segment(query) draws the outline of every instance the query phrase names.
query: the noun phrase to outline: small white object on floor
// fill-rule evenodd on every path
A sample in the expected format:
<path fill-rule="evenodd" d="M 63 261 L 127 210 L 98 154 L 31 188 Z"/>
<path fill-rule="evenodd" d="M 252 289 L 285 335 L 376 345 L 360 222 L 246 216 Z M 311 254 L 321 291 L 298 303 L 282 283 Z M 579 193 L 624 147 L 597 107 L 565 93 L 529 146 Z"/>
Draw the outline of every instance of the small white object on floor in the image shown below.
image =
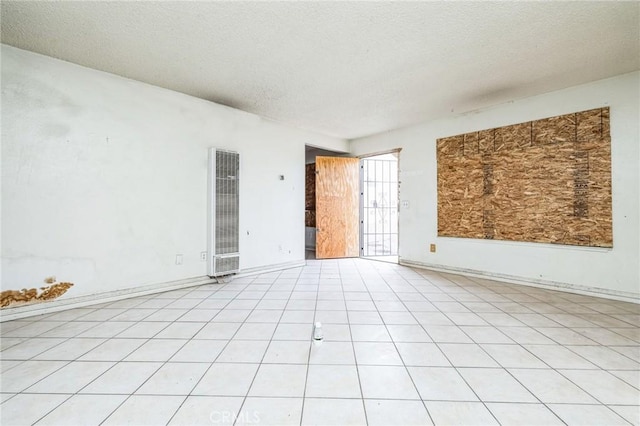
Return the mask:
<path fill-rule="evenodd" d="M 313 336 L 314 340 L 323 340 L 323 335 L 322 326 L 321 322 L 316 322 L 314 325 L 314 331 Z"/>

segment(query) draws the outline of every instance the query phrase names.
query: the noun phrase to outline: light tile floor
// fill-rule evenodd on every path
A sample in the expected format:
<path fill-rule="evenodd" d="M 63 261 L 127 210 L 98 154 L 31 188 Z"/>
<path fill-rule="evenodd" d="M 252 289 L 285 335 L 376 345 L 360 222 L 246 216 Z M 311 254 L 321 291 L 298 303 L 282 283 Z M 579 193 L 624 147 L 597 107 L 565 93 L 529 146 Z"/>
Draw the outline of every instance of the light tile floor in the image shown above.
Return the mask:
<path fill-rule="evenodd" d="M 201 425 L 334 424 L 407 425 L 444 424 L 603 425 L 640 424 L 640 305 L 459 276 L 358 259 L 309 261 L 306 267 L 235 279 L 226 284 L 194 287 L 9 322 L 1 323 L 1 425 L 39 424 L 78 425 L 168 424 Z M 324 341 L 311 341 L 313 321 L 323 321 Z"/>

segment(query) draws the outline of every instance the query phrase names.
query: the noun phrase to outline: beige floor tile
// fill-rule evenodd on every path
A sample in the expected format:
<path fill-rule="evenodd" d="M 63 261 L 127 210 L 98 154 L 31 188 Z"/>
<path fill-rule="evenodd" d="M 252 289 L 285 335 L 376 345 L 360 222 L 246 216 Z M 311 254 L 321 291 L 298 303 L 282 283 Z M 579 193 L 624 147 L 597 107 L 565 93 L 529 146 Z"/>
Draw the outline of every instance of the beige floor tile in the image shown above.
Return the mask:
<path fill-rule="evenodd" d="M 626 425 L 629 423 L 612 410 L 602 405 L 592 405 L 550 404 L 547 406 L 568 425 Z"/>
<path fill-rule="evenodd" d="M 485 344 L 480 345 L 484 350 L 486 352 L 504 368 L 548 368 L 548 366 L 539 359 L 522 347 L 518 345 L 504 345 Z"/>
<path fill-rule="evenodd" d="M 392 366 L 358 366 L 359 375 L 364 398 L 377 399 L 418 399 L 419 396 L 407 371 L 404 367 Z"/>
<path fill-rule="evenodd" d="M 367 425 L 363 403 L 361 399 L 328 399 L 306 398 L 304 402 L 303 415 L 301 425 Z"/>
<path fill-rule="evenodd" d="M 498 421 L 501 425 L 526 426 L 540 426 L 563 425 L 565 424 L 551 411 L 544 405 L 539 403 L 533 404 L 497 403 L 485 403 L 487 407 Z"/>
<path fill-rule="evenodd" d="M 353 344 L 358 365 L 404 365 L 393 343 L 375 342 L 355 342 Z"/>
<path fill-rule="evenodd" d="M 51 393 L 49 394 L 62 393 L 71 394 L 77 392 L 113 366 L 116 363 L 108 362 L 89 362 L 75 361 L 66 365 L 30 387 L 25 391 L 31 393 Z"/>
<path fill-rule="evenodd" d="M 391 338 L 384 325 L 371 325 L 351 324 L 351 330 L 352 338 L 354 342 L 390 342 Z"/>
<path fill-rule="evenodd" d="M 117 408 L 128 396 L 122 395 L 74 395 L 59 406 L 42 419 L 35 424 L 40 425 L 82 425 L 99 424 Z"/>
<path fill-rule="evenodd" d="M 535 397 L 506 371 L 499 368 L 458 368 L 458 372 L 481 400 L 485 402 L 511 402 L 534 403 L 539 401 Z"/>
<path fill-rule="evenodd" d="M 230 341 L 229 343 L 218 357 L 216 361 L 219 362 L 229 362 L 233 363 L 240 362 L 256 363 L 261 361 L 269 344 L 269 341 L 250 341 L 239 340 L 235 341 Z"/>
<path fill-rule="evenodd" d="M 301 421 L 303 398 L 279 398 L 249 397 L 245 401 L 239 414 L 235 424 L 236 425 L 299 425 Z"/>
<path fill-rule="evenodd" d="M 165 364 L 152 375 L 136 392 L 136 394 L 157 395 L 189 395 L 209 367 L 209 363 L 184 363 L 170 362 Z"/>
<path fill-rule="evenodd" d="M 498 365 L 479 345 L 473 344 L 461 344 L 441 343 L 437 345 L 444 354 L 452 365 L 456 367 L 498 367 Z"/>
<path fill-rule="evenodd" d="M 482 403 L 478 402 L 454 402 L 432 401 L 426 401 L 425 404 L 430 415 L 436 425 L 476 425 L 480 426 L 493 425 L 499 424 L 492 415 Z"/>
<path fill-rule="evenodd" d="M 509 371 L 514 377 L 543 403 L 591 404 L 597 403 L 597 401 L 569 380 L 554 370 L 546 369 L 511 369 Z"/>
<path fill-rule="evenodd" d="M 557 371 L 594 397 L 601 403 L 615 405 L 640 405 L 640 390 L 628 384 L 622 380 L 607 372 L 600 370 L 559 370 Z"/>
<path fill-rule="evenodd" d="M 364 401 L 368 425 L 373 426 L 388 426 L 431 425 L 433 424 L 422 401 L 398 400 L 365 399 Z"/>
<path fill-rule="evenodd" d="M 105 342 L 105 339 L 84 338 L 82 339 L 72 339 L 65 341 L 54 347 L 34 357 L 33 360 L 75 360 L 93 349 L 104 342 Z"/>
<path fill-rule="evenodd" d="M 50 412 L 63 402 L 69 398 L 69 395 L 37 394 L 19 394 L 10 399 L 2 404 L 0 411 L 0 423 L 4 425 L 31 425 Z"/>
<path fill-rule="evenodd" d="M 243 401 L 243 397 L 221 397 L 199 396 L 189 396 L 183 403 L 175 414 L 171 419 L 168 424 L 174 426 L 215 425 L 233 425 L 238 416 Z"/>
<path fill-rule="evenodd" d="M 640 425 L 640 411 L 637 405 L 627 406 L 618 406 L 614 405 L 607 407 L 614 411 L 633 425 Z"/>
<path fill-rule="evenodd" d="M 409 367 L 408 370 L 423 400 L 458 401 L 477 401 L 478 399 L 470 387 L 465 382 L 458 372 L 454 368 L 438 367 Z"/>
<path fill-rule="evenodd" d="M 162 363 L 152 362 L 120 362 L 92 382 L 80 391 L 82 394 L 132 394 L 150 377 L 161 367 Z"/>
<path fill-rule="evenodd" d="M 131 353 L 123 360 L 128 361 L 145 361 L 149 362 L 156 361 L 167 361 L 186 344 L 187 340 L 167 339 L 152 339 L 154 340 L 149 340 Z"/>
<path fill-rule="evenodd" d="M 334 364 L 351 365 L 355 364 L 355 358 L 353 346 L 352 342 L 338 342 L 323 341 L 319 342 L 312 342 L 309 364 Z"/>
<path fill-rule="evenodd" d="M 249 396 L 282 397 L 302 397 L 304 393 L 307 369 L 307 365 L 262 364 L 259 368 L 253 383 L 249 391 Z"/>
<path fill-rule="evenodd" d="M 206 372 L 194 389 L 192 391 L 192 395 L 213 396 L 245 396 L 248 392 L 260 364 L 238 363 L 214 363 Z"/>
<path fill-rule="evenodd" d="M 309 341 L 277 341 L 273 340 L 270 344 L 262 362 L 264 363 L 287 364 L 307 364 L 309 361 L 309 355 L 311 344 Z"/>
<path fill-rule="evenodd" d="M 640 370 L 640 363 L 617 352 L 609 348 L 600 346 L 567 346 L 567 348 L 581 356 L 592 363 L 604 369 L 623 370 Z"/>
<path fill-rule="evenodd" d="M 78 358 L 79 360 L 88 361 L 119 361 L 123 359 L 145 343 L 146 339 L 125 339 L 113 338 L 115 339 L 110 339 Z"/>
<path fill-rule="evenodd" d="M 431 339 L 421 326 L 417 325 L 387 325 L 387 329 L 391 337 L 394 342 L 431 342 Z"/>
<path fill-rule="evenodd" d="M 181 403 L 185 400 L 185 396 L 141 395 L 132 395 L 107 418 L 102 425 L 107 426 L 135 425 L 138 426 L 154 426 L 162 424 L 167 424 L 169 420 L 179 408 Z"/>
<path fill-rule="evenodd" d="M 25 361 L 16 368 L 11 369 L 2 374 L 1 392 L 9 392 L 18 393 L 33 385 L 44 378 L 68 364 L 68 361 Z"/>
<path fill-rule="evenodd" d="M 308 372 L 305 395 L 305 397 L 349 398 L 361 398 L 361 394 L 358 373 L 356 366 L 316 365 L 311 365 Z"/>

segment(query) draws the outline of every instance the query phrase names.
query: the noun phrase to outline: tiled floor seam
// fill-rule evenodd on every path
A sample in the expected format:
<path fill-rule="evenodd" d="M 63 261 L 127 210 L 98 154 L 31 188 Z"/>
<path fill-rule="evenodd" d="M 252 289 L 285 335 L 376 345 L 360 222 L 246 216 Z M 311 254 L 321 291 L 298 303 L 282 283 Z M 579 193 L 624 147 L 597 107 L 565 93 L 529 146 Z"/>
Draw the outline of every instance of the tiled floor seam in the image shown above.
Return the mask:
<path fill-rule="evenodd" d="M 243 399 L 237 413 L 238 417 L 234 421 L 235 425 L 240 418 L 240 415 L 248 397 L 252 387 L 263 363 L 265 357 L 273 341 L 273 337 L 278 326 L 276 325 L 269 339 L 269 343 L 266 348 L 258 365 L 258 366 L 245 395 L 244 394 Z M 279 325 L 281 319 L 284 314 L 285 309 L 283 309 L 278 322 Z M 246 323 L 246 319 L 250 318 L 251 313 L 249 313 L 242 324 L 247 324 Z M 272 288 L 274 284 L 277 280 L 280 275 L 279 274 L 269 288 Z M 251 312 L 254 312 L 260 302 L 258 302 Z M 260 300 L 265 300 L 264 297 L 268 291 L 268 289 Z M 242 327 L 242 325 L 238 329 L 234 335 L 238 333 Z M 287 300 L 288 302 L 291 298 L 292 291 Z M 210 368 L 215 363 L 215 359 L 211 364 Z M 224 350 L 223 349 L 218 356 L 220 356 Z M 195 389 L 197 384 L 192 388 Z M 230 341 L 234 338 L 232 337 L 229 341 Z"/>
<path fill-rule="evenodd" d="M 424 407 L 428 417 L 432 424 L 436 424 L 425 402 L 422 397 L 413 377 L 410 372 L 401 354 L 393 337 L 389 331 L 388 327 L 386 322 L 380 313 L 377 305 L 374 300 L 375 311 L 381 318 L 386 331 L 389 334 L 391 342 L 393 343 L 395 349 L 398 354 L 403 366 L 404 370 L 410 379 L 416 393 L 420 399 Z M 412 316 L 417 322 L 417 320 L 413 314 L 406 306 L 404 302 L 398 298 L 405 308 Z M 373 300 L 371 293 L 365 282 L 365 287 L 371 299 Z M 390 287 L 390 288 L 397 299 L 397 293 Z M 385 279 L 381 277 L 384 282 L 388 284 Z M 421 325 L 421 327 L 426 333 L 426 331 Z M 354 355 L 355 353 L 355 347 L 354 349 Z M 356 358 L 356 364 L 357 362 L 357 356 Z M 428 334 L 427 335 L 431 338 Z M 364 400 L 364 393 L 363 398 Z M 352 341 L 353 344 L 353 338 Z"/>

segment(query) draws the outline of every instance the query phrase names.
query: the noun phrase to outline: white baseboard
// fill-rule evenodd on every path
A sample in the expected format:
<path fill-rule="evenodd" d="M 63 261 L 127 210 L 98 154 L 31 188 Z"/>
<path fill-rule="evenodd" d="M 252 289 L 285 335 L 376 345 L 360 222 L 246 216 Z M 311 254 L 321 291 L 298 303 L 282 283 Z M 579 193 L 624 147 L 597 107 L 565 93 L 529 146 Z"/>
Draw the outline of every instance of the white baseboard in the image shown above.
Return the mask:
<path fill-rule="evenodd" d="M 118 290 L 71 298 L 28 304 L 0 309 L 0 322 L 8 321 L 77 308 L 110 302 L 141 296 L 207 284 L 216 284 L 217 279 L 206 276 L 192 278 Z M 300 267 L 305 265 L 305 260 L 297 261 L 246 269 L 237 274 L 233 275 L 234 278 Z"/>
<path fill-rule="evenodd" d="M 399 259 L 399 264 L 406 266 L 458 274 L 466 276 L 489 279 L 497 281 L 529 286 L 572 293 L 592 296 L 640 304 L 640 295 L 633 293 L 607 289 L 578 285 L 546 280 L 533 279 L 509 275 L 456 267 L 427 263 L 404 259 Z"/>
<path fill-rule="evenodd" d="M 233 277 L 240 277 L 266 273 L 295 268 L 305 266 L 306 262 L 305 260 L 297 260 L 299 261 L 294 261 L 277 264 L 256 267 L 252 268 L 244 269 Z"/>

